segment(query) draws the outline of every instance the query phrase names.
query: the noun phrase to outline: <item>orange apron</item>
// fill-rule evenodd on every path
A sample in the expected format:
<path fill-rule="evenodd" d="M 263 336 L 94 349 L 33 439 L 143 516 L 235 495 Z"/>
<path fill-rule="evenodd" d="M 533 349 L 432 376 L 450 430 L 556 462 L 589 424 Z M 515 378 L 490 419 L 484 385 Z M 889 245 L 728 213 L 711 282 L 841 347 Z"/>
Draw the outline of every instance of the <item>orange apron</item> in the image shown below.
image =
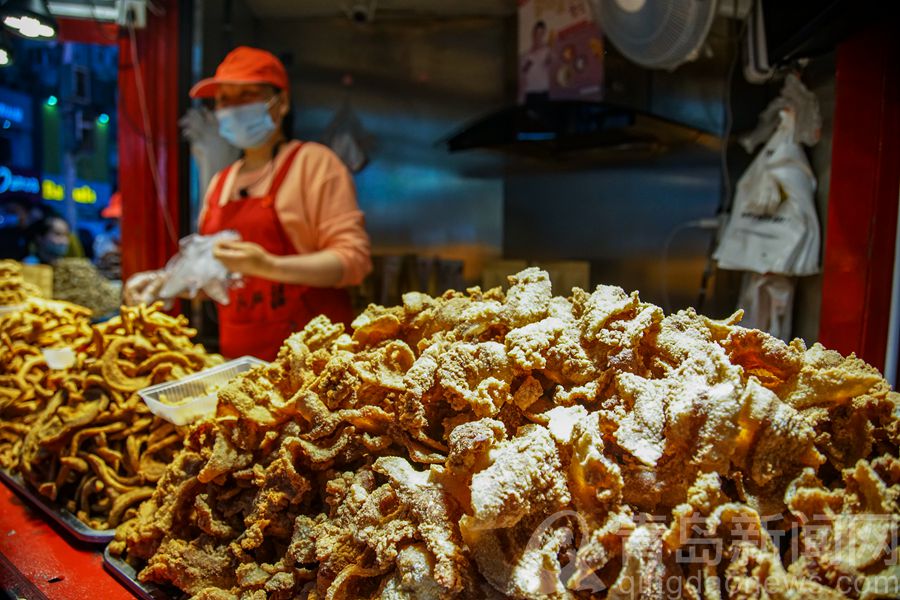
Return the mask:
<path fill-rule="evenodd" d="M 352 319 L 352 310 L 349 295 L 345 289 L 320 288 L 280 283 L 256 277 L 244 276 L 244 285 L 230 290 L 230 304 L 217 306 L 218 312 L 221 353 L 227 357 L 249 355 L 272 361 L 288 335 L 304 327 L 313 317 L 324 314 L 334 322 L 349 324 Z M 256 243 L 272 254 L 283 256 L 299 253 L 287 237 L 274 206 L 275 198 L 302 144 L 290 151 L 275 175 L 267 193 L 261 197 L 250 197 L 222 203 L 223 187 L 234 164 L 222 171 L 211 194 L 200 232 L 205 236 L 224 230 L 236 230 L 244 241 Z"/>

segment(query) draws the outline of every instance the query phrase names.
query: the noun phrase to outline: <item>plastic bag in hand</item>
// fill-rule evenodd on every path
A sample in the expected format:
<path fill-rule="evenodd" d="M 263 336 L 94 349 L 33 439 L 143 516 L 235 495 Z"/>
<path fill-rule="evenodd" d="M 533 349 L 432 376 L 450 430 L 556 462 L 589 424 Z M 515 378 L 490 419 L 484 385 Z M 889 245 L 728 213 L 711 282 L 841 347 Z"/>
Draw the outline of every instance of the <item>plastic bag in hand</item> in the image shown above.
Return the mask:
<path fill-rule="evenodd" d="M 223 264 L 212 255 L 215 244 L 227 241 L 239 241 L 242 237 L 235 231 L 227 230 L 208 236 L 196 234 L 185 237 L 179 242 L 180 250 L 165 266 L 165 282 L 159 293 L 160 298 L 171 298 L 182 296 L 195 297 L 201 290 L 214 301 L 226 305 L 230 302 L 228 290 L 235 282 Z"/>
<path fill-rule="evenodd" d="M 143 303 L 149 305 L 155 301 L 160 299 L 159 291 L 162 287 L 165 281 L 165 276 L 162 270 L 153 270 L 134 274 L 125 282 L 123 290 L 123 299 L 125 304 L 131 306 Z"/>

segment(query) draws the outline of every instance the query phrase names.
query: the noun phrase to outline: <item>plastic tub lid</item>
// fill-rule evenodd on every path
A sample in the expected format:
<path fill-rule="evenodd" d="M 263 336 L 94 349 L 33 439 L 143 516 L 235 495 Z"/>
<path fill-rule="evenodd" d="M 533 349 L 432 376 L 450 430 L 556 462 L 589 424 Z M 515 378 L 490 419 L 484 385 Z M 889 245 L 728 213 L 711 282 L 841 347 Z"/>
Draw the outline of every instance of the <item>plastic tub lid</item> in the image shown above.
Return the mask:
<path fill-rule="evenodd" d="M 237 376 L 257 366 L 269 364 L 255 357 L 245 356 L 188 376 L 178 380 L 154 385 L 139 391 L 140 396 L 153 414 L 178 426 L 185 425 L 198 419 L 215 415 L 218 398 L 218 390 Z"/>

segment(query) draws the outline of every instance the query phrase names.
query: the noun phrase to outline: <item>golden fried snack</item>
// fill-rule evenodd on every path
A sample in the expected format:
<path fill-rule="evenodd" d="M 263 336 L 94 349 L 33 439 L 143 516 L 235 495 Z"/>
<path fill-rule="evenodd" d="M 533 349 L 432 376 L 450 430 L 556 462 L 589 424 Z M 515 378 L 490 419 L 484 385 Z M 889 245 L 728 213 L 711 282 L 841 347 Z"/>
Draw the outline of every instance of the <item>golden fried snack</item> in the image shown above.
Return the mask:
<path fill-rule="evenodd" d="M 0 306 L 15 305 L 21 305 L 30 295 L 39 295 L 34 287 L 24 281 L 22 274 L 22 265 L 16 261 L 3 258 L 0 262 Z"/>
<path fill-rule="evenodd" d="M 8 372 L 0 382 L 0 459 L 4 468 L 18 470 L 27 483 L 95 529 L 110 529 L 135 512 L 135 508 L 152 494 L 155 484 L 182 444 L 183 431 L 152 415 L 136 393 L 141 387 L 178 378 L 221 362 L 221 357 L 210 355 L 190 341 L 195 332 L 188 327 L 185 317 L 173 318 L 160 311 L 160 306 L 123 308 L 121 315 L 100 325 L 90 326 L 89 310 L 56 301 L 32 300 L 28 309 L 2 320 L 4 363 Z M 40 349 L 60 346 L 71 347 L 77 356 L 74 365 L 63 371 L 51 371 L 47 366 Z"/>
<path fill-rule="evenodd" d="M 89 310 L 69 303 L 31 297 L 23 310 L 0 316 L 0 468 L 12 470 L 18 466 L 25 436 L 33 426 L 40 413 L 55 394 L 66 385 L 73 388 L 79 385 L 79 379 L 70 380 L 58 372 L 50 371 L 40 349 L 67 347 L 76 352 L 76 364 L 83 364 L 93 337 L 89 319 L 91 314 Z"/>
<path fill-rule="evenodd" d="M 788 344 L 738 325 L 740 313 L 718 322 L 689 310 L 670 315 L 618 288 L 600 285 L 592 294 L 576 289 L 569 298 L 552 297 L 548 274 L 529 268 L 510 279 L 510 290 L 449 292 L 438 298 L 410 292 L 398 307 L 371 306 L 356 319 L 352 335 L 321 316 L 286 341 L 274 364 L 246 373 L 220 390 L 216 418 L 196 424 L 135 518 L 120 525 L 110 549 L 139 568 L 141 580 L 173 586 L 194 598 L 410 599 L 414 598 L 623 599 L 867 598 L 900 597 L 900 573 L 895 562 L 900 532 L 900 397 L 864 362 L 797 341 Z M 109 373 L 124 385 L 135 375 L 114 370 Z"/>

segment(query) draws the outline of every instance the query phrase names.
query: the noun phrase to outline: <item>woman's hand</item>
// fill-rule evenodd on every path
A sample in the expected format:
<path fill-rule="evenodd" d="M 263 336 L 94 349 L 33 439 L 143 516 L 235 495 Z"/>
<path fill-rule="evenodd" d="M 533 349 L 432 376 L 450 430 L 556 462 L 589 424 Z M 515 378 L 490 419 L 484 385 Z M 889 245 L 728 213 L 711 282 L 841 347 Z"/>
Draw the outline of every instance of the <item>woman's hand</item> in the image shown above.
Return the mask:
<path fill-rule="evenodd" d="M 223 263 L 226 268 L 231 272 L 247 275 L 268 278 L 272 270 L 272 265 L 274 256 L 257 244 L 244 241 L 226 241 L 216 245 L 213 251 L 214 257 Z"/>
<path fill-rule="evenodd" d="M 140 303 L 151 304 L 158 299 L 158 295 L 166 280 L 164 273 L 158 270 L 137 273 L 128 279 L 124 286 L 123 293 L 123 300 L 126 305 L 135 305 Z"/>

